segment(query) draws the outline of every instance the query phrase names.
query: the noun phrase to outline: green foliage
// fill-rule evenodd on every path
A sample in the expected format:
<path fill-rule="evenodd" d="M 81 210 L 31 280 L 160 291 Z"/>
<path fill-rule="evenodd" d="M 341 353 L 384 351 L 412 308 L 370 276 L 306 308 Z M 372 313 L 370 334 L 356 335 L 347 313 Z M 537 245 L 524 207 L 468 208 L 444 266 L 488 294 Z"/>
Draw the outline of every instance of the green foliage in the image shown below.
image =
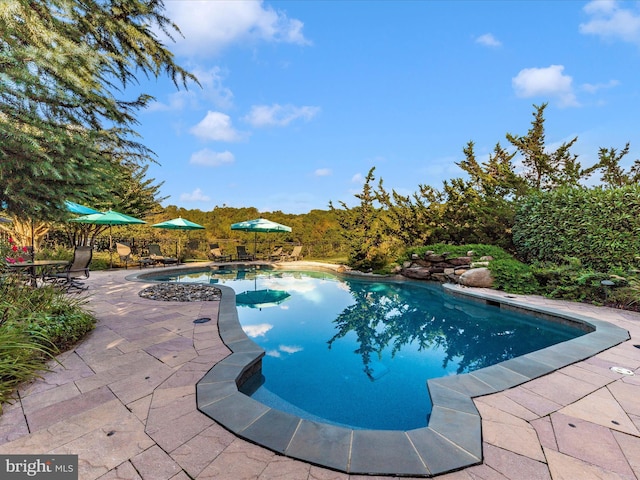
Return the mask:
<path fill-rule="evenodd" d="M 602 170 L 601 180 L 605 186 L 613 188 L 636 184 L 640 182 L 640 160 L 636 159 L 629 172 L 625 172 L 619 165 L 622 159 L 629 153 L 630 146 L 628 142 L 620 152 L 614 148 L 600 148 L 598 155 L 599 159 L 598 168 Z"/>
<path fill-rule="evenodd" d="M 53 353 L 53 349 L 41 346 L 46 343 L 46 338 L 42 337 L 38 338 L 38 334 L 32 334 L 22 328 L 8 327 L 4 322 L 0 326 L 0 403 L 4 403 L 14 398 L 15 389 L 20 384 L 36 376 L 38 371 L 44 368 L 46 358 L 50 358 Z"/>
<path fill-rule="evenodd" d="M 496 260 L 508 260 L 513 258 L 511 254 L 498 246 L 482 244 L 476 244 L 456 245 L 439 243 L 418 247 L 411 247 L 407 249 L 402 259 L 409 260 L 414 253 L 421 257 L 428 251 L 432 251 L 436 254 L 440 255 L 444 253 L 449 253 L 451 257 L 466 256 L 468 252 L 473 251 L 472 260 L 477 261 L 480 257 L 489 256 Z"/>
<path fill-rule="evenodd" d="M 0 65 L 4 80 L 0 84 L 0 203 L 9 213 L 47 220 L 63 219 L 68 215 L 63 205 L 65 199 L 111 201 L 109 187 L 122 166 L 152 161 L 152 152 L 136 139 L 136 113 L 151 101 L 152 97 L 144 93 L 133 99 L 119 98 L 126 86 L 135 81 L 138 74 L 157 77 L 166 73 L 176 85 L 198 80 L 174 63 L 172 54 L 157 37 L 156 28 L 169 34 L 180 31 L 163 15 L 164 7 L 160 1 L 126 0 L 83 1 L 79 0 L 3 0 L 0 4 Z"/>
<path fill-rule="evenodd" d="M 86 301 L 67 295 L 52 287 L 31 288 L 19 282 L 14 282 L 4 279 L 0 284 L 0 403 L 10 399 L 15 387 L 20 383 L 30 379 L 46 368 L 46 361 L 59 351 L 69 348 L 94 328 L 95 320 L 84 308 Z"/>
<path fill-rule="evenodd" d="M 615 266 L 628 266 L 640 251 L 640 185 L 631 185 L 620 188 L 608 189 L 598 187 L 590 189 L 580 188 L 565 188 L 543 193 L 532 195 L 522 200 L 517 211 L 513 234 L 514 243 L 519 257 L 530 263 L 535 261 L 561 263 L 565 257 L 577 257 L 585 267 L 601 271 L 607 271 Z"/>
<path fill-rule="evenodd" d="M 537 280 L 529 266 L 514 259 L 500 259 L 491 261 L 488 268 L 490 269 L 494 282 L 494 289 L 501 290 L 509 293 L 524 294 L 532 294 L 539 293 L 539 286 Z"/>
<path fill-rule="evenodd" d="M 636 272 L 635 276 L 630 276 L 626 278 L 626 282 L 618 287 L 612 288 L 605 292 L 606 295 L 607 305 L 624 309 L 637 310 L 640 305 L 640 280 Z"/>
<path fill-rule="evenodd" d="M 549 263 L 536 264 L 531 269 L 540 286 L 540 293 L 551 298 L 563 299 L 575 301 L 584 301 L 594 303 L 602 303 L 606 295 L 605 287 L 602 286 L 601 281 L 610 279 L 610 274 L 595 271 L 584 267 L 577 258 L 567 258 L 562 262 L 557 264 Z"/>
<path fill-rule="evenodd" d="M 531 123 L 531 127 L 526 136 L 518 136 L 510 134 L 506 135 L 508 141 L 515 147 L 521 156 L 524 169 L 522 176 L 530 188 L 536 191 L 545 191 L 564 186 L 577 186 L 596 169 L 598 165 L 583 169 L 578 161 L 578 156 L 570 152 L 571 147 L 576 143 L 577 136 L 568 142 L 563 143 L 555 150 L 551 152 L 545 142 L 544 111 L 547 105 L 546 103 L 540 106 L 535 106 L 534 119 Z"/>
<path fill-rule="evenodd" d="M 368 173 L 361 193 L 354 196 L 360 200 L 360 205 L 350 209 L 344 202 L 341 202 L 342 210 L 335 209 L 331 203 L 330 207 L 335 214 L 342 229 L 341 233 L 349 245 L 349 256 L 348 263 L 352 268 L 366 272 L 374 272 L 383 271 L 396 251 L 397 245 L 393 238 L 385 234 L 384 228 L 380 219 L 383 213 L 375 204 L 377 199 L 371 185 L 374 180 L 374 167 Z"/>

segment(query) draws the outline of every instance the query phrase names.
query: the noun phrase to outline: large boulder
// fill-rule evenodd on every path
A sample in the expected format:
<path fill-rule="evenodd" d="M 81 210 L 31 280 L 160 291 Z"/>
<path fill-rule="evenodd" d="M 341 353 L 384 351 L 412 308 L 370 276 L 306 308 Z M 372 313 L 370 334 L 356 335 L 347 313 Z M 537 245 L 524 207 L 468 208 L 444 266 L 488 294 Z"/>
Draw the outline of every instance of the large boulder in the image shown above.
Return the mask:
<path fill-rule="evenodd" d="M 431 273 L 428 268 L 414 267 L 410 268 L 406 268 L 402 270 L 402 275 L 409 278 L 423 280 L 431 280 Z"/>
<path fill-rule="evenodd" d="M 493 287 L 493 280 L 489 268 L 473 268 L 467 271 L 460 275 L 459 282 L 462 285 L 470 287 L 489 288 Z"/>

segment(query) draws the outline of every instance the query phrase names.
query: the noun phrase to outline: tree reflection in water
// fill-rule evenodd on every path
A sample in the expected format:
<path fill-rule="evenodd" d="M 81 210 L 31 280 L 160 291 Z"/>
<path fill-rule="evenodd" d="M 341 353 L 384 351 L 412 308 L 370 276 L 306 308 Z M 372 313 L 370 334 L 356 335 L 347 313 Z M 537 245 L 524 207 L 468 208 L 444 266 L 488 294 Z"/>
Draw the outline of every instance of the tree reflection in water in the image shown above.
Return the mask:
<path fill-rule="evenodd" d="M 506 314 L 498 308 L 457 299 L 447 302 L 446 295 L 433 288 L 426 288 L 408 283 L 375 283 L 356 281 L 347 281 L 355 302 L 343 310 L 334 321 L 338 332 L 328 341 L 329 349 L 337 341 L 351 332 L 355 334 L 359 347 L 353 352 L 362 356 L 364 371 L 371 380 L 375 380 L 371 357 L 381 360 L 383 351 L 388 350 L 392 358 L 405 346 L 411 344 L 421 352 L 439 347 L 444 353 L 443 370 L 451 362 L 457 362 L 457 374 L 465 373 L 489 366 L 582 335 L 582 331 L 541 319 L 514 313 Z"/>

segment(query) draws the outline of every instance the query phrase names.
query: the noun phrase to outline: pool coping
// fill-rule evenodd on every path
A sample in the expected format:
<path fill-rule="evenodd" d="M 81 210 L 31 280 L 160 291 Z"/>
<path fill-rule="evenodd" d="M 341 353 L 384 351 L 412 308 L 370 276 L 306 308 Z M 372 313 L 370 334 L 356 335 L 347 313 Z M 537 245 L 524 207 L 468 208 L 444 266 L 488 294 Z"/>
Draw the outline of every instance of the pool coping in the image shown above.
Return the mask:
<path fill-rule="evenodd" d="M 219 307 L 218 328 L 220 336 L 232 353 L 212 367 L 196 385 L 196 401 L 199 410 L 238 436 L 283 455 L 349 474 L 392 475 L 430 477 L 482 463 L 481 419 L 472 398 L 506 390 L 597 354 L 631 338 L 626 330 L 596 318 L 561 311 L 553 308 L 525 304 L 502 292 L 491 293 L 450 284 L 442 285 L 446 293 L 509 309 L 514 309 L 592 327 L 594 331 L 577 338 L 466 374 L 427 380 L 427 386 L 433 406 L 428 426 L 405 431 L 351 429 L 301 418 L 265 405 L 240 392 L 238 388 L 246 378 L 259 369 L 265 352 L 246 335 L 239 323 L 234 292 L 230 287 L 216 284 L 222 293 Z M 129 278 L 149 281 L 139 273 Z"/>

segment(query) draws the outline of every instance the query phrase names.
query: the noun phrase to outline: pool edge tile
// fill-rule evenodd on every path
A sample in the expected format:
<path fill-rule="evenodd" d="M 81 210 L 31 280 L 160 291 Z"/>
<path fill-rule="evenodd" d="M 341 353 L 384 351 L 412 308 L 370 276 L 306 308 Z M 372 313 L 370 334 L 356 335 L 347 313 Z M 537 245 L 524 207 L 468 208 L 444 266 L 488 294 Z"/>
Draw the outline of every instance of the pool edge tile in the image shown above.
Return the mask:
<path fill-rule="evenodd" d="M 323 466 L 344 472 L 348 472 L 352 442 L 353 431 L 347 428 L 301 419 L 299 424 L 286 450 L 285 455 L 317 465 Z"/>
<path fill-rule="evenodd" d="M 379 430 L 354 430 L 349 471 L 351 475 L 363 474 L 372 475 L 382 475 L 425 476 L 430 474 L 429 470 L 416 450 L 407 433 L 403 431 Z"/>

